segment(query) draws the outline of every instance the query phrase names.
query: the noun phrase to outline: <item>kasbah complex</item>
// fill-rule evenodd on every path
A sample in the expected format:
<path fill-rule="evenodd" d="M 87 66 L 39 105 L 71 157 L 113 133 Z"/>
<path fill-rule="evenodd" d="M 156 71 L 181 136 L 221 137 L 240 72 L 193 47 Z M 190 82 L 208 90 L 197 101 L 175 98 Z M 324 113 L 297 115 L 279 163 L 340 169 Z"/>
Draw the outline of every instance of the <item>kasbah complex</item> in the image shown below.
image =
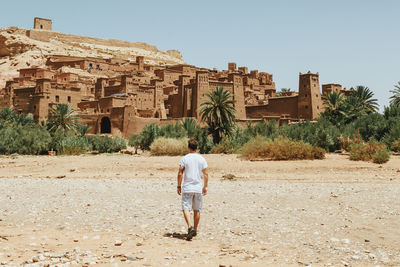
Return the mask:
<path fill-rule="evenodd" d="M 82 123 L 89 124 L 91 134 L 110 134 L 128 137 L 141 131 L 145 125 L 152 123 L 161 125 L 175 122 L 184 117 L 191 117 L 200 121 L 200 104 L 207 100 L 206 94 L 218 87 L 222 87 L 232 93 L 237 113 L 237 122 L 276 120 L 280 125 L 299 121 L 315 119 L 324 109 L 322 95 L 331 91 L 349 93 L 338 84 L 323 84 L 321 94 L 318 73 L 299 73 L 299 92 L 284 92 L 277 94 L 272 74 L 255 70 L 249 71 L 247 67 L 237 67 L 236 63 L 228 63 L 228 70 L 219 71 L 201 68 L 185 64 L 162 66 L 146 64 L 146 57 L 137 56 L 135 61 L 124 60 L 115 58 L 94 58 L 51 55 L 47 59 L 45 68 L 32 67 L 19 70 L 19 77 L 10 80 L 0 92 L 0 106 L 10 107 L 21 113 L 32 113 L 36 122 L 46 121 L 50 109 L 61 103 L 67 103 L 78 113 Z M 51 38 L 56 33 L 52 31 L 52 21 L 47 19 L 34 18 L 34 28 L 26 33 L 28 37 L 39 40 Z M 65 72 L 63 67 L 79 69 L 104 77 L 90 79 L 70 71 Z"/>

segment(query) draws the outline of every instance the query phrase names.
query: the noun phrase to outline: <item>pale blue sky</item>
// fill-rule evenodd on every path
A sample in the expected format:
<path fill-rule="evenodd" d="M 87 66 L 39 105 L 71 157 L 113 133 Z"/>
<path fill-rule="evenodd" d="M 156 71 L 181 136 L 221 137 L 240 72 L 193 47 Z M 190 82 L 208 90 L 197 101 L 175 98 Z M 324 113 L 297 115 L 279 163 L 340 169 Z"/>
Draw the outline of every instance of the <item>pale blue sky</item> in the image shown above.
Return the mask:
<path fill-rule="evenodd" d="M 23 1 L 15 0 L 10 1 L 2 0 L 1 5 L 0 28 L 13 25 L 31 29 L 35 16 L 53 19 L 53 29 L 56 31 L 81 35 L 145 42 L 156 45 L 161 50 L 175 49 L 179 50 L 187 63 L 202 67 L 223 69 L 227 69 L 227 62 L 235 62 L 239 65 L 272 73 L 278 89 L 289 88 L 298 91 L 298 73 L 307 71 L 320 72 L 320 83 L 339 83 L 348 88 L 357 85 L 365 85 L 374 91 L 382 108 L 389 103 L 390 91 L 400 78 L 400 21 L 399 17 L 400 1 L 392 0 L 373 1 L 369 0 L 326 1 L 322 0 L 243 1 L 229 0 L 200 1 L 178 0 L 140 1 L 70 0 L 66 1 L 50 0 Z"/>

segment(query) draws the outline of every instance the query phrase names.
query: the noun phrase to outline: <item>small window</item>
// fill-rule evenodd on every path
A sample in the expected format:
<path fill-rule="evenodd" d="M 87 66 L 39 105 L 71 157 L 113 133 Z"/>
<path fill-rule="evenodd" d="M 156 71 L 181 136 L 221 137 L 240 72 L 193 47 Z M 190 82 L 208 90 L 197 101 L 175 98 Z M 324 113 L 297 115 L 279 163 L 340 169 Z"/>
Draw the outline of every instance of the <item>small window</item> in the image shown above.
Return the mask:
<path fill-rule="evenodd" d="M 68 96 L 67 99 L 68 102 L 71 103 L 71 96 Z"/>
<path fill-rule="evenodd" d="M 55 101 L 58 102 L 59 102 L 59 96 L 57 96 L 59 95 L 55 96 Z"/>
<path fill-rule="evenodd" d="M 305 94 L 304 97 L 307 97 L 307 94 Z"/>
<path fill-rule="evenodd" d="M 66 78 L 64 78 L 64 81 L 66 81 Z"/>
<path fill-rule="evenodd" d="M 317 109 L 319 109 L 319 106 L 317 106 Z"/>
<path fill-rule="evenodd" d="M 108 108 L 107 111 L 108 114 L 110 112 Z"/>
<path fill-rule="evenodd" d="M 308 109 L 308 105 L 307 106 L 306 104 L 305 109 Z"/>
<path fill-rule="evenodd" d="M 40 29 L 43 29 L 43 25 L 40 25 Z"/>

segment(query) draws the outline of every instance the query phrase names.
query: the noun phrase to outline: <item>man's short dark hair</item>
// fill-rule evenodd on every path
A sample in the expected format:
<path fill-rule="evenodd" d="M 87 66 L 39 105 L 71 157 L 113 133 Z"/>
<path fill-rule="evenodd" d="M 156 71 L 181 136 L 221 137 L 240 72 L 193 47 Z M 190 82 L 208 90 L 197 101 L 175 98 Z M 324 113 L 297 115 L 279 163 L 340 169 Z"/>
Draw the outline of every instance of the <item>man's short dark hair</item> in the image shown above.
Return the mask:
<path fill-rule="evenodd" d="M 188 148 L 189 148 L 194 151 L 197 150 L 198 146 L 198 142 L 193 138 L 189 138 L 191 139 L 188 141 Z"/>

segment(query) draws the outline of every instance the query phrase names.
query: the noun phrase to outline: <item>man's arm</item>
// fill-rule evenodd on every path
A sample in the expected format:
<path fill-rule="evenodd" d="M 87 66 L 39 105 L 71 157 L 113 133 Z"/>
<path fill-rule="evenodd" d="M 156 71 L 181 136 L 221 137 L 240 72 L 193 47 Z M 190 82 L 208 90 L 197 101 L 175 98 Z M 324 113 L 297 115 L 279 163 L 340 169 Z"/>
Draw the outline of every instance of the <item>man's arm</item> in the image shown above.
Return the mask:
<path fill-rule="evenodd" d="M 206 168 L 202 170 L 204 180 L 203 189 L 203 195 L 206 195 L 207 194 L 208 178 L 208 172 L 207 168 Z"/>
<path fill-rule="evenodd" d="M 180 166 L 178 171 L 177 182 L 177 191 L 178 195 L 181 195 L 181 186 L 183 178 L 183 175 L 184 167 Z"/>

